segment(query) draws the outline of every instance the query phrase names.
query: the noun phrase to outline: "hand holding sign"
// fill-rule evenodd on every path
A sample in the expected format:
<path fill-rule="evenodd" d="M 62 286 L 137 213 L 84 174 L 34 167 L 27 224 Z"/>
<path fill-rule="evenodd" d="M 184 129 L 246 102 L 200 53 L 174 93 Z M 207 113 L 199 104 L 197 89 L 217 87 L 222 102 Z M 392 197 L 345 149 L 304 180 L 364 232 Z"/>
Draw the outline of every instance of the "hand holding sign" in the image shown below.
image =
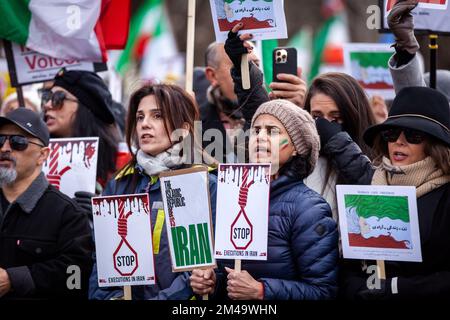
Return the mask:
<path fill-rule="evenodd" d="M 190 284 L 192 288 L 194 293 L 202 296 L 212 294 L 214 293 L 216 282 L 216 275 L 213 269 L 206 269 L 202 270 L 198 269 L 194 269 L 190 278 Z"/>
<path fill-rule="evenodd" d="M 263 300 L 264 296 L 263 291 L 264 293 L 263 284 L 256 280 L 245 270 L 238 272 L 232 269 L 225 267 L 228 274 L 227 279 L 227 287 L 228 295 L 231 299 L 236 300 Z"/>
<path fill-rule="evenodd" d="M 248 54 L 252 52 L 253 48 L 252 44 L 247 41 L 250 40 L 254 37 L 252 35 L 247 33 L 239 36 L 238 33 L 244 26 L 243 22 L 235 25 L 229 33 L 225 45 L 225 50 L 227 54 L 230 58 L 234 66 L 237 70 L 241 69 L 242 81 L 242 85 L 244 90 L 250 89 L 250 79 L 248 61 Z"/>
<path fill-rule="evenodd" d="M 388 24 L 390 29 L 395 36 L 396 40 L 396 48 L 399 50 L 404 50 L 411 54 L 415 54 L 419 49 L 420 47 L 414 34 L 414 21 L 412 16 L 411 11 L 416 8 L 418 4 L 418 0 L 403 0 L 397 2 L 394 6 L 388 17 Z"/>

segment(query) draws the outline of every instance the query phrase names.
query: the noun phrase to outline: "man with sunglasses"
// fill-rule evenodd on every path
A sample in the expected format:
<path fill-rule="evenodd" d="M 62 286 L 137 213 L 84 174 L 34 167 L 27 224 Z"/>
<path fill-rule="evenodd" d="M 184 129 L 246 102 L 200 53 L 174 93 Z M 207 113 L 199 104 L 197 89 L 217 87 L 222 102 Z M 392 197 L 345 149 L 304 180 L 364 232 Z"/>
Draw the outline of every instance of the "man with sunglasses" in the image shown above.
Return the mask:
<path fill-rule="evenodd" d="M 42 171 L 42 166 L 49 156 L 49 133 L 45 124 L 36 113 L 21 107 L 5 116 L 0 118 L 0 296 L 6 299 L 71 297 L 84 299 L 87 288 L 87 282 L 92 266 L 92 239 L 88 219 L 77 204 L 48 183 Z M 70 285 L 68 271 L 74 268 L 79 277 Z"/>

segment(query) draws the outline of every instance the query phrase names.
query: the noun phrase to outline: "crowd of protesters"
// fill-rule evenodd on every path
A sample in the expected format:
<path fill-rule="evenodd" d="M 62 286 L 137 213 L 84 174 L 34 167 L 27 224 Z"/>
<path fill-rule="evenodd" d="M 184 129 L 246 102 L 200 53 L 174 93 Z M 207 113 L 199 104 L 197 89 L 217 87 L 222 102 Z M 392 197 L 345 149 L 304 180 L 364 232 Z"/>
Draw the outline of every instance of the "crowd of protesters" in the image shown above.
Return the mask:
<path fill-rule="evenodd" d="M 326 73 L 315 78 L 308 87 L 299 75 L 279 75 L 279 81 L 269 85 L 271 92 L 266 91 L 250 34 L 237 35 L 243 25 L 237 25 L 230 32 L 225 45 L 213 43 L 206 50 L 206 68 L 198 70 L 207 84 L 197 87 L 195 96 L 175 85 L 146 83 L 133 93 L 126 108 L 115 102 L 102 79 L 93 72 L 61 70 L 52 82 L 42 90 L 40 104 L 26 97 L 27 108 L 19 108 L 16 95 L 2 101 L 0 124 L 0 299 L 78 298 L 106 300 L 123 298 L 123 288 L 99 288 L 92 225 L 91 198 L 96 195 L 105 196 L 146 193 L 150 194 L 151 226 L 160 226 L 161 232 L 152 240 L 157 283 L 151 286 L 132 286 L 133 299 L 187 300 L 208 294 L 213 299 L 254 300 L 389 300 L 409 298 L 450 298 L 450 71 L 439 71 L 437 90 L 427 87 L 427 75 L 421 75 L 416 55 L 419 47 L 414 36 L 411 12 L 417 1 L 397 2 L 389 18 L 389 26 L 396 37 L 395 52 L 389 63 L 397 95 L 389 106 L 375 98 L 371 101 L 355 79 L 344 73 Z M 166 171 L 205 165 L 209 168 L 209 191 L 213 220 L 215 216 L 218 163 L 272 163 L 269 206 L 268 256 L 266 261 L 244 261 L 240 272 L 225 260 L 218 260 L 216 269 L 197 269 L 190 272 L 172 272 L 159 175 Z M 374 288 L 367 286 L 367 268 L 377 262 L 344 259 L 340 250 L 336 190 L 337 184 L 403 186 L 415 186 L 416 191 L 422 258 L 421 263 L 385 262 L 387 278 Z M 80 190 L 71 199 L 49 184 L 41 170 L 50 153 L 49 138 L 99 137 L 99 151 L 96 194 Z M 76 265 L 81 270 L 81 287 L 75 291 L 67 287 L 67 268 Z M 250 89 L 242 89 L 241 56 L 249 53 Z M 118 151 L 121 141 L 127 144 L 130 154 L 124 159 Z M 202 126 L 200 141 L 195 127 L 199 121 Z"/>

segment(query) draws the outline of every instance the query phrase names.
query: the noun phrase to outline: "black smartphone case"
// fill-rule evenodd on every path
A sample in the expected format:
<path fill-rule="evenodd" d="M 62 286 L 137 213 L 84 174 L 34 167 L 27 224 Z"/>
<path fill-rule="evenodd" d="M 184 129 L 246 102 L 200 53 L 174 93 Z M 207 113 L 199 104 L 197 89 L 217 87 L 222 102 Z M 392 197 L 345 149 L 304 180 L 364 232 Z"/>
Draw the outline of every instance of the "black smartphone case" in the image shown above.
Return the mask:
<path fill-rule="evenodd" d="M 273 81 L 275 82 L 279 82 L 281 81 L 277 79 L 277 75 L 281 73 L 296 75 L 297 75 L 297 50 L 294 48 L 287 48 L 281 47 L 273 50 L 272 60 L 273 66 Z M 277 62 L 277 58 L 276 55 L 279 50 L 286 50 L 287 54 L 287 60 L 285 63 L 281 63 Z"/>

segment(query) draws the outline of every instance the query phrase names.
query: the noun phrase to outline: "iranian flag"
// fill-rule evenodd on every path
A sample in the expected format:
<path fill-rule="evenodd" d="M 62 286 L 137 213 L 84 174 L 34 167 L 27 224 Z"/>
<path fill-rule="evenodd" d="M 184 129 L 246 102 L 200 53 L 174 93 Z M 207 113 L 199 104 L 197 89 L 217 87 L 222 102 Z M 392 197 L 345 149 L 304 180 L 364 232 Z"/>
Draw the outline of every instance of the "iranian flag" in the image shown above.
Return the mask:
<path fill-rule="evenodd" d="M 155 36 L 161 33 L 162 30 L 167 28 L 161 26 L 161 21 L 164 21 L 164 7 L 163 0 L 145 0 L 141 7 L 139 9 L 133 16 L 131 20 L 130 33 L 125 49 L 119 59 L 116 68 L 119 73 L 125 73 L 130 67 L 134 63 L 142 61 L 145 52 Z"/>
<path fill-rule="evenodd" d="M 393 99 L 395 95 L 393 80 L 388 67 L 388 61 L 395 51 L 388 44 L 364 43 L 350 43 L 344 45 L 344 58 L 346 71 L 357 80 L 366 91 L 369 96 L 380 95 L 386 99 Z"/>
<path fill-rule="evenodd" d="M 105 62 L 107 58 L 106 50 L 110 48 L 118 49 L 121 42 L 125 43 L 128 31 L 129 8 L 130 0 L 104 0 L 100 1 L 84 0 L 0 0 L 0 11 L 2 15 L 0 22 L 0 38 L 8 40 L 25 46 L 42 54 L 61 59 L 75 59 L 96 62 Z M 111 23 L 111 19 L 116 19 L 116 24 Z M 105 42 L 105 34 L 109 42 Z M 115 45 L 109 46 L 110 42 Z"/>
<path fill-rule="evenodd" d="M 345 205 L 349 245 L 355 247 L 389 248 L 394 249 L 412 249 L 412 242 L 410 221 L 407 197 L 399 196 L 356 195 L 345 195 Z"/>
<path fill-rule="evenodd" d="M 343 44 L 349 42 L 350 37 L 349 32 L 348 23 L 345 11 L 345 6 L 343 0 L 323 0 L 322 11 L 322 15 L 325 20 L 321 28 L 316 35 L 313 41 L 313 58 L 308 79 L 310 83 L 318 75 L 322 73 L 334 71 L 343 71 L 340 70 L 343 63 Z"/>

